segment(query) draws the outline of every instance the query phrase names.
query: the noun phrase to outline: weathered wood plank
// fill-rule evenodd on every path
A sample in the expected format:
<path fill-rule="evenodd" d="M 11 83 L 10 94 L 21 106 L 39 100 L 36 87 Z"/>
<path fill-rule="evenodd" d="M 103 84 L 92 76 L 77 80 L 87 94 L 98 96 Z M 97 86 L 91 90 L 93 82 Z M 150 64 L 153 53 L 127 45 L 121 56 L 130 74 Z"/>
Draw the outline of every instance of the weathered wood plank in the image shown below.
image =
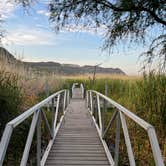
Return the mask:
<path fill-rule="evenodd" d="M 71 166 L 71 164 L 75 165 L 82 164 L 86 165 L 86 164 L 90 165 L 91 164 L 96 165 L 100 165 L 100 166 L 104 164 L 108 164 L 108 161 L 104 160 L 105 161 L 99 161 L 93 160 L 95 161 L 91 161 L 83 160 L 85 161 L 79 160 L 80 161 L 72 160 L 59 160 L 51 159 L 53 160 L 49 160 L 48 163 L 48 164 L 51 163 L 57 165 L 62 164 L 66 165 L 70 164 Z"/>

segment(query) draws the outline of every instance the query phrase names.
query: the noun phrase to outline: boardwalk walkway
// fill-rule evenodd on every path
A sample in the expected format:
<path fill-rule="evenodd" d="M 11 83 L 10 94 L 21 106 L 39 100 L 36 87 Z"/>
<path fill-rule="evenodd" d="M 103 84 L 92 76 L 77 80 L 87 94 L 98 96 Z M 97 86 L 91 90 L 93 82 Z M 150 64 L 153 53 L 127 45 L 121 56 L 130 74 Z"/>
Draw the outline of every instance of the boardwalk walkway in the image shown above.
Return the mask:
<path fill-rule="evenodd" d="M 64 120 L 56 138 L 53 145 L 46 162 L 46 166 L 53 166 L 51 165 L 60 166 L 79 166 L 84 165 L 91 166 L 95 166 L 99 165 L 106 166 L 110 165 L 107 158 L 102 144 L 99 137 L 93 121 L 85 105 L 85 100 L 81 98 L 81 94 L 79 89 L 75 89 L 73 96 L 67 110 Z"/>

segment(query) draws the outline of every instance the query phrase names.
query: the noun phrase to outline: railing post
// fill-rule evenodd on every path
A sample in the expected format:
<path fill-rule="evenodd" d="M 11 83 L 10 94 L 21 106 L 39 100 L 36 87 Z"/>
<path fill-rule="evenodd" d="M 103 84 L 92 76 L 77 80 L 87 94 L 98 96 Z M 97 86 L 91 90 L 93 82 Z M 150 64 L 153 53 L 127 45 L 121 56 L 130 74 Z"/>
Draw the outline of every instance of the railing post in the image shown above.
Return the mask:
<path fill-rule="evenodd" d="M 106 115 L 105 102 L 106 102 L 104 98 L 103 100 L 103 104 L 101 116 L 102 116 L 102 128 L 103 132 L 102 133 L 102 138 L 104 133 L 105 127 L 105 115 Z"/>
<path fill-rule="evenodd" d="M 98 118 L 97 120 L 98 110 L 98 106 L 97 97 L 97 93 L 95 97 L 95 93 L 92 97 L 93 101 L 93 114 L 95 118 L 95 119 L 97 123 Z"/>
<path fill-rule="evenodd" d="M 54 130 L 54 132 L 56 127 L 58 115 L 60 100 L 60 93 L 57 98 L 56 109 L 54 119 L 54 128 L 53 126 Z M 55 134 L 56 133 L 54 133 L 53 138 Z"/>
<path fill-rule="evenodd" d="M 80 85 L 82 93 L 82 98 L 84 98 L 84 87 L 82 83 Z"/>
<path fill-rule="evenodd" d="M 100 99 L 98 93 L 96 97 L 97 97 L 97 104 L 98 112 L 99 122 L 101 137 L 103 134 L 103 130 L 102 121 L 101 114 L 100 103 Z"/>
<path fill-rule="evenodd" d="M 152 149 L 153 154 L 156 166 L 164 166 L 164 164 L 161 153 L 158 142 L 156 135 L 155 129 L 152 127 L 151 127 L 147 130 L 149 138 Z"/>
<path fill-rule="evenodd" d="M 63 106 L 63 115 L 66 108 L 66 90 L 64 93 Z"/>
<path fill-rule="evenodd" d="M 67 94 L 67 106 L 70 102 L 70 91 L 68 89 Z"/>
<path fill-rule="evenodd" d="M 27 163 L 28 158 L 31 145 L 33 138 L 34 133 L 36 126 L 36 122 L 37 124 L 38 117 L 40 110 L 38 110 L 34 113 L 33 117 L 29 131 L 28 136 L 25 147 L 21 161 L 21 162 L 20 166 L 25 166 Z"/>
<path fill-rule="evenodd" d="M 75 86 L 75 82 L 72 86 L 72 99 L 73 97 L 73 93 Z"/>
<path fill-rule="evenodd" d="M 90 92 L 86 91 L 86 103 L 87 109 L 89 106 L 89 93 Z"/>
<path fill-rule="evenodd" d="M 90 109 L 92 116 L 93 114 L 93 102 L 92 99 L 93 101 L 92 96 L 92 92 L 90 90 Z"/>
<path fill-rule="evenodd" d="M 88 106 L 91 110 L 90 106 L 91 108 L 91 100 L 90 95 L 90 91 L 88 91 Z"/>
<path fill-rule="evenodd" d="M 129 160 L 131 166 L 135 166 L 136 165 L 135 162 L 133 151 L 131 145 L 130 139 L 127 126 L 125 118 L 122 112 L 120 112 L 120 117 L 122 125 L 123 132 L 124 134 L 125 141 L 127 149 Z"/>
<path fill-rule="evenodd" d="M 41 160 L 41 112 L 39 112 L 38 120 L 37 125 L 37 166 L 38 166 L 42 165 L 40 164 Z"/>
<path fill-rule="evenodd" d="M 118 166 L 119 158 L 119 151 L 120 137 L 120 118 L 119 111 L 116 117 L 116 132 L 115 145 L 115 149 L 114 156 L 115 166 Z"/>
<path fill-rule="evenodd" d="M 3 135 L 1 139 L 0 146 L 0 166 L 4 165 L 3 164 L 4 159 L 6 154 L 7 148 L 12 134 L 13 128 L 12 126 L 7 124 L 4 131 Z"/>
<path fill-rule="evenodd" d="M 55 99 L 54 97 L 51 101 L 51 113 L 52 125 L 51 124 L 52 128 L 52 135 L 54 135 L 54 121 L 55 107 Z"/>

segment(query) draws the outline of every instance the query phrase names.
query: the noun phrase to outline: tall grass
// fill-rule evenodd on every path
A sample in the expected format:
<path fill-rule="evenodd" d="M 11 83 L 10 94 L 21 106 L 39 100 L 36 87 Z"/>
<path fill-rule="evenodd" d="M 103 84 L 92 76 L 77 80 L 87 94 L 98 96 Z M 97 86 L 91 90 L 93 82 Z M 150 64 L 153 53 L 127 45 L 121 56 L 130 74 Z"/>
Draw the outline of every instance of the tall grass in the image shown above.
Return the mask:
<path fill-rule="evenodd" d="M 2 130 L 5 126 L 6 122 L 10 120 L 16 116 L 19 113 L 22 101 L 22 94 L 21 89 L 18 85 L 18 77 L 16 74 L 12 74 L 3 70 L 1 71 L 0 72 L 0 135 L 2 135 Z"/>
<path fill-rule="evenodd" d="M 60 89 L 63 85 L 64 80 L 61 79 L 55 75 L 47 73 L 35 71 L 28 68 L 19 63 L 20 64 L 11 64 L 5 60 L 1 60 L 0 63 L 0 139 L 2 135 L 6 124 L 6 123 L 28 109 L 29 108 L 40 101 L 48 95 Z M 23 123 L 17 127 L 12 135 L 10 143 L 7 151 L 5 160 L 4 165 L 11 165 L 18 166 L 20 163 L 20 158 L 22 157 L 23 149 L 24 149 L 30 124 L 31 122 L 31 117 Z M 36 139 L 34 138 L 29 159 L 28 164 L 33 161 L 35 157 L 36 147 Z M 43 134 L 46 139 L 47 137 L 47 133 L 44 126 L 42 126 Z"/>
<path fill-rule="evenodd" d="M 94 84 L 89 78 L 83 79 L 70 79 L 69 81 L 71 85 L 73 81 L 74 82 L 83 82 L 86 89 L 93 89 L 105 94 L 105 84 L 109 85 L 108 86 L 108 96 L 127 108 L 134 113 L 154 126 L 156 130 L 158 137 L 160 146 L 162 150 L 162 154 L 166 160 L 166 100 L 166 75 L 152 72 L 146 75 L 145 73 L 142 77 L 137 77 L 130 79 L 130 77 L 125 77 L 125 79 L 115 78 L 111 77 L 107 78 L 97 78 Z M 130 136 L 131 138 L 137 165 L 155 165 L 152 157 L 152 153 L 146 132 L 145 132 L 138 126 L 130 120 L 126 118 L 129 129 Z M 121 148 L 122 153 L 120 154 L 125 158 L 121 161 L 121 165 L 126 165 L 127 154 L 124 144 Z M 105 119 L 107 122 L 111 118 L 108 113 Z M 107 136 L 111 139 L 113 137 Z"/>

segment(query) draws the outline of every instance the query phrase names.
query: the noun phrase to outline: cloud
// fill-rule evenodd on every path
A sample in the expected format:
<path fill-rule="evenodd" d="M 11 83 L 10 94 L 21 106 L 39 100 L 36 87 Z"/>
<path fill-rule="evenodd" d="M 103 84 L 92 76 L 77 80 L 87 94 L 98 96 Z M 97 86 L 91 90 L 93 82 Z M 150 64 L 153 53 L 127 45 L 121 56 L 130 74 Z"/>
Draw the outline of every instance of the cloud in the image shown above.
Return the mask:
<path fill-rule="evenodd" d="M 16 9 L 16 5 L 14 3 L 10 2 L 8 1 L 10 0 L 0 0 L 0 17 L 1 19 L 5 19 L 11 16 L 12 16 L 13 11 Z"/>
<path fill-rule="evenodd" d="M 5 44 L 9 44 L 26 45 L 55 45 L 55 36 L 50 32 L 43 30 L 35 28 L 34 29 L 30 29 L 22 27 L 23 28 L 16 29 L 18 30 L 13 30 L 7 34 L 5 38 L 2 39 L 2 44 L 7 45 Z"/>
<path fill-rule="evenodd" d="M 41 4 L 42 3 L 47 5 L 50 4 L 51 0 L 41 0 Z"/>
<path fill-rule="evenodd" d="M 37 14 L 43 15 L 47 17 L 51 16 L 50 15 L 50 12 L 49 12 L 45 10 L 39 10 L 38 9 Z"/>

